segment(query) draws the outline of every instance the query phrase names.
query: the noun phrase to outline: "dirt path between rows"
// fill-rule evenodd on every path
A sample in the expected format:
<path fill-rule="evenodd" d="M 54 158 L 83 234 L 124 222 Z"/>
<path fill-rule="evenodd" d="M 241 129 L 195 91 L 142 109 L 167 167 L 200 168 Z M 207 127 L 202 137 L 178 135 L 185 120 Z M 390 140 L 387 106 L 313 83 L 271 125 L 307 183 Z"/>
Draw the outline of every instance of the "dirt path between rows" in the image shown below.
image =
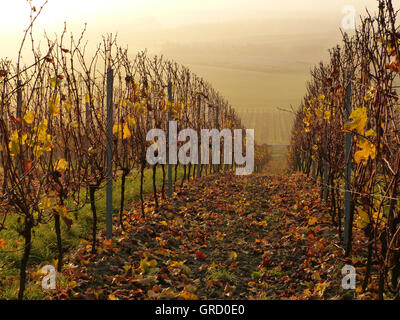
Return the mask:
<path fill-rule="evenodd" d="M 70 263 L 64 274 L 67 280 L 51 298 L 84 299 L 325 299 L 341 297 L 344 293 L 341 287 L 341 268 L 343 264 L 343 253 L 330 220 L 329 212 L 319 198 L 319 190 L 312 181 L 299 174 L 237 176 L 228 173 L 201 178 L 177 190 L 172 199 L 165 201 L 159 209 L 155 210 L 153 201 L 146 202 L 146 218 L 141 217 L 138 203 L 133 206 L 126 218 L 127 232 L 123 232 L 115 220 L 115 239 L 111 242 L 105 240 L 102 234 L 96 256 L 92 255 L 89 242 L 85 242 L 70 258 Z"/>

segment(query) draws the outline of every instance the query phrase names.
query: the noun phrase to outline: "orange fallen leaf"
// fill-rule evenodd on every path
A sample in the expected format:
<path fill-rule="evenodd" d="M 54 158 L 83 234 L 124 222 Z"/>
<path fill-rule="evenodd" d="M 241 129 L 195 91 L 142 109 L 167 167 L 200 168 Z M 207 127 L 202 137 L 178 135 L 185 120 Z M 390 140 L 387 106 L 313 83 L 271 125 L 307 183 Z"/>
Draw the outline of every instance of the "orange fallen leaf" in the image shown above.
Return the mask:
<path fill-rule="evenodd" d="M 111 294 L 108 296 L 108 300 L 119 300 L 115 295 Z"/>
<path fill-rule="evenodd" d="M 202 259 L 206 258 L 206 254 L 205 254 L 199 250 L 197 250 L 196 253 L 196 258 L 198 259 Z"/>
<path fill-rule="evenodd" d="M 308 225 L 309 225 L 311 226 L 316 224 L 318 220 L 317 217 L 313 217 L 308 220 Z"/>

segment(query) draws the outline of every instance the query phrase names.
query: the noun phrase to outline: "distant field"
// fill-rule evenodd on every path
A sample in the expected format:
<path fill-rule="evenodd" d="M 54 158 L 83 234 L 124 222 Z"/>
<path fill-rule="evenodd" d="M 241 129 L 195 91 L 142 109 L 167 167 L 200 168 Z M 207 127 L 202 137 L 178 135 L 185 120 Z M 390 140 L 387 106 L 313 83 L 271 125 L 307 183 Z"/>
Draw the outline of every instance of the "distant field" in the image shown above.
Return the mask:
<path fill-rule="evenodd" d="M 160 53 L 177 61 L 187 66 L 194 72 L 212 84 L 214 88 L 224 96 L 240 114 L 246 126 L 256 130 L 256 138 L 260 143 L 277 144 L 288 144 L 293 117 L 290 113 L 280 111 L 276 108 L 290 109 L 290 105 L 297 109 L 300 104 L 306 90 L 306 83 L 310 78 L 310 69 L 321 60 L 325 60 L 329 57 L 328 49 L 335 45 L 341 36 L 336 19 L 328 21 L 310 21 L 299 16 L 294 20 L 283 22 L 279 20 L 259 21 L 247 21 L 242 24 L 232 23 L 226 25 L 194 26 L 188 30 L 195 31 L 195 36 L 185 37 L 188 33 L 187 27 L 173 31 L 175 38 L 161 45 Z M 312 28 L 310 23 L 315 23 Z"/>
<path fill-rule="evenodd" d="M 240 117 L 247 128 L 251 128 L 255 129 L 255 137 L 256 141 L 262 143 L 266 143 L 270 145 L 283 144 L 288 144 L 290 141 L 290 134 L 293 121 L 293 117 L 289 114 L 281 111 L 254 111 L 248 110 L 239 112 Z"/>
<path fill-rule="evenodd" d="M 304 85 L 306 77 L 302 76 L 300 72 L 293 73 L 289 72 L 277 73 L 273 71 L 269 72 L 260 72 L 211 66 L 195 65 L 188 65 L 193 71 L 206 79 L 209 79 L 214 87 L 231 102 L 232 106 L 237 110 L 243 121 L 246 127 L 255 129 L 256 140 L 261 143 L 276 144 L 289 144 L 290 134 L 293 119 L 293 115 L 287 112 L 279 111 L 278 107 L 286 109 L 290 109 L 290 104 L 296 109 L 300 102 L 299 98 L 305 90 Z M 290 88 L 285 84 L 292 83 Z"/>
<path fill-rule="evenodd" d="M 271 148 L 271 159 L 266 168 L 264 171 L 267 173 L 279 173 L 277 174 L 284 173 L 288 169 L 287 156 L 287 150 L 288 146 L 286 145 L 272 145 Z"/>

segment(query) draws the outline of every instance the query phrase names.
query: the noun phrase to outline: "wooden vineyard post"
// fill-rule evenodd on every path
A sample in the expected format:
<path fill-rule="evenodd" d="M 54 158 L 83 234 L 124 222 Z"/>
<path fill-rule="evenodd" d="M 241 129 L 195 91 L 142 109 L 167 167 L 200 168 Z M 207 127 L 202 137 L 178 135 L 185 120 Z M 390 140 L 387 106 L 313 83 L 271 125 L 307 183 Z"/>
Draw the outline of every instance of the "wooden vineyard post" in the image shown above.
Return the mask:
<path fill-rule="evenodd" d="M 347 132 L 345 135 L 345 183 L 344 206 L 345 219 L 344 234 L 344 240 L 345 252 L 346 256 L 349 256 L 351 251 L 352 236 L 353 214 L 353 209 L 351 201 L 351 195 L 350 191 L 351 183 L 351 133 Z M 351 108 L 351 90 L 350 73 L 347 78 L 349 82 L 346 89 L 346 97 L 345 101 L 346 111 L 346 119 L 349 119 Z"/>
<path fill-rule="evenodd" d="M 201 151 L 200 144 L 200 140 L 199 138 L 198 145 L 198 155 L 197 174 L 197 178 L 200 178 L 201 176 Z M 201 115 L 201 97 L 202 96 L 198 95 L 198 135 L 200 138 L 200 133 L 201 127 L 200 123 Z"/>
<path fill-rule="evenodd" d="M 106 130 L 107 136 L 107 174 L 106 181 L 107 179 L 106 192 L 106 238 L 111 240 L 112 236 L 112 179 L 112 155 L 113 133 L 112 131 L 113 127 L 113 70 L 109 69 L 107 72 L 107 126 Z"/>
<path fill-rule="evenodd" d="M 172 185 L 172 165 L 170 157 L 170 148 L 168 148 L 168 196 L 171 197 L 172 197 L 173 192 Z M 168 100 L 172 105 L 172 83 L 170 80 L 168 83 Z M 168 126 L 169 128 L 169 123 L 171 120 L 171 113 L 169 110 L 168 115 Z M 170 140 L 171 138 L 168 132 L 168 145 L 170 145 Z"/>

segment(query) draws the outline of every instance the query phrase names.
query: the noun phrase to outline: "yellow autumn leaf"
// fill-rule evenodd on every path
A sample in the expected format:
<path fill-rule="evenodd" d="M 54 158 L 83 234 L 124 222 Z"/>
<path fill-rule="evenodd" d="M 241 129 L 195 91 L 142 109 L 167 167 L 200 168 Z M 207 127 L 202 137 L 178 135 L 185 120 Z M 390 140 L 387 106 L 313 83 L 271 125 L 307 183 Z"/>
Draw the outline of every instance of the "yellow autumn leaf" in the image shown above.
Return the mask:
<path fill-rule="evenodd" d="M 367 117 L 367 111 L 365 107 L 359 107 L 353 111 L 349 118 L 350 120 L 346 122 L 344 126 L 344 131 L 349 132 L 355 129 L 359 134 L 364 134 L 364 130 L 368 120 Z"/>
<path fill-rule="evenodd" d="M 157 261 L 154 259 L 150 261 L 146 260 L 148 259 L 144 259 L 140 261 L 140 266 L 143 272 L 143 273 L 147 273 L 151 268 L 155 268 L 157 265 Z"/>
<path fill-rule="evenodd" d="M 14 142 L 16 141 L 11 141 L 9 144 L 9 148 L 11 156 L 15 156 L 19 154 L 20 152 L 20 146 L 18 141 Z"/>
<path fill-rule="evenodd" d="M 49 108 L 49 111 L 52 116 L 58 116 L 60 114 L 60 110 L 55 104 L 51 104 Z"/>
<path fill-rule="evenodd" d="M 375 136 L 376 136 L 376 134 L 373 129 L 371 129 L 367 131 L 366 130 L 365 135 L 366 137 Z"/>
<path fill-rule="evenodd" d="M 21 138 L 21 144 L 24 145 L 25 145 L 27 138 L 28 137 L 27 134 L 23 134 Z"/>
<path fill-rule="evenodd" d="M 234 251 L 230 251 L 229 254 L 229 258 L 232 260 L 236 260 L 238 256 L 236 252 Z"/>
<path fill-rule="evenodd" d="M 356 226 L 361 229 L 363 229 L 370 223 L 370 219 L 368 213 L 361 209 L 357 209 L 358 217 L 356 220 Z"/>
<path fill-rule="evenodd" d="M 61 158 L 63 159 L 59 159 L 56 164 L 55 169 L 57 171 L 64 171 L 66 170 L 68 166 L 68 162 L 65 159 Z"/>
<path fill-rule="evenodd" d="M 121 124 L 118 123 L 114 125 L 113 128 L 113 134 L 117 134 L 118 135 L 118 139 L 121 139 L 122 137 L 122 128 Z"/>
<path fill-rule="evenodd" d="M 108 296 L 108 300 L 119 300 L 119 297 L 118 299 L 115 295 L 111 294 Z"/>
<path fill-rule="evenodd" d="M 20 152 L 20 142 L 23 146 L 24 145 L 27 139 L 27 134 L 23 134 L 20 138 L 18 131 L 19 130 L 14 130 L 10 137 L 9 148 L 11 155 L 11 156 L 15 156 L 19 154 Z"/>
<path fill-rule="evenodd" d="M 129 124 L 134 127 L 135 125 L 136 127 L 136 122 L 133 116 L 129 115 L 128 115 L 127 119 Z"/>
<path fill-rule="evenodd" d="M 376 155 L 376 148 L 370 141 L 366 140 L 362 142 L 357 144 L 357 145 L 360 149 L 355 153 L 354 158 L 357 164 L 362 163 L 365 165 L 368 161 L 369 158 L 374 159 L 375 159 Z"/>
<path fill-rule="evenodd" d="M 28 111 L 24 116 L 24 121 L 28 124 L 32 124 L 35 118 L 35 116 L 33 112 L 32 111 Z"/>
<path fill-rule="evenodd" d="M 59 101 L 59 97 L 55 97 L 57 98 L 51 98 L 50 101 L 49 110 L 48 108 L 49 113 L 53 116 L 56 116 L 60 114 L 60 108 L 58 106 Z"/>
<path fill-rule="evenodd" d="M 43 210 L 49 208 L 51 206 L 51 202 L 50 198 L 46 197 L 44 197 L 42 201 L 39 204 L 39 209 Z"/>
<path fill-rule="evenodd" d="M 123 129 L 123 139 L 126 139 L 131 137 L 131 132 L 129 128 L 127 123 L 125 123 Z"/>
<path fill-rule="evenodd" d="M 188 291 L 185 287 L 181 293 L 180 293 L 178 298 L 180 299 L 187 300 L 196 300 L 198 299 L 197 295 L 189 291 Z"/>
<path fill-rule="evenodd" d="M 166 101 L 165 106 L 165 110 L 168 111 L 172 111 L 173 107 L 173 103 L 169 101 Z"/>
<path fill-rule="evenodd" d="M 7 243 L 5 239 L 0 239 L 0 249 L 2 249 L 6 248 Z"/>
<path fill-rule="evenodd" d="M 321 282 L 319 283 L 318 283 L 314 290 L 314 293 L 318 294 L 320 297 L 324 297 L 323 296 L 326 290 L 329 285 L 327 282 Z"/>
<path fill-rule="evenodd" d="M 53 208 L 54 212 L 62 217 L 66 217 L 68 212 L 68 208 L 66 206 L 62 205 L 55 204 L 57 205 L 53 205 Z"/>
<path fill-rule="evenodd" d="M 179 268 L 183 266 L 184 262 L 184 261 L 179 262 L 177 261 L 172 261 L 169 266 L 171 267 L 169 268 Z"/>
<path fill-rule="evenodd" d="M 357 227 L 361 229 L 362 229 L 368 226 L 368 224 L 372 221 L 376 224 L 385 223 L 387 222 L 387 218 L 383 217 L 383 212 L 381 211 L 374 211 L 372 214 L 372 220 L 370 217 L 367 212 L 364 211 L 360 209 L 357 210 L 358 216 L 358 217 L 355 222 Z"/>
<path fill-rule="evenodd" d="M 384 216 L 383 218 L 383 213 L 382 211 L 376 212 L 378 211 L 375 211 L 372 216 L 373 221 L 377 224 L 381 222 L 386 223 L 387 221 L 387 220 Z"/>
<path fill-rule="evenodd" d="M 125 272 L 127 272 L 131 270 L 134 271 L 134 268 L 132 268 L 132 265 L 126 264 L 128 265 L 124 265 L 123 268 Z"/>

